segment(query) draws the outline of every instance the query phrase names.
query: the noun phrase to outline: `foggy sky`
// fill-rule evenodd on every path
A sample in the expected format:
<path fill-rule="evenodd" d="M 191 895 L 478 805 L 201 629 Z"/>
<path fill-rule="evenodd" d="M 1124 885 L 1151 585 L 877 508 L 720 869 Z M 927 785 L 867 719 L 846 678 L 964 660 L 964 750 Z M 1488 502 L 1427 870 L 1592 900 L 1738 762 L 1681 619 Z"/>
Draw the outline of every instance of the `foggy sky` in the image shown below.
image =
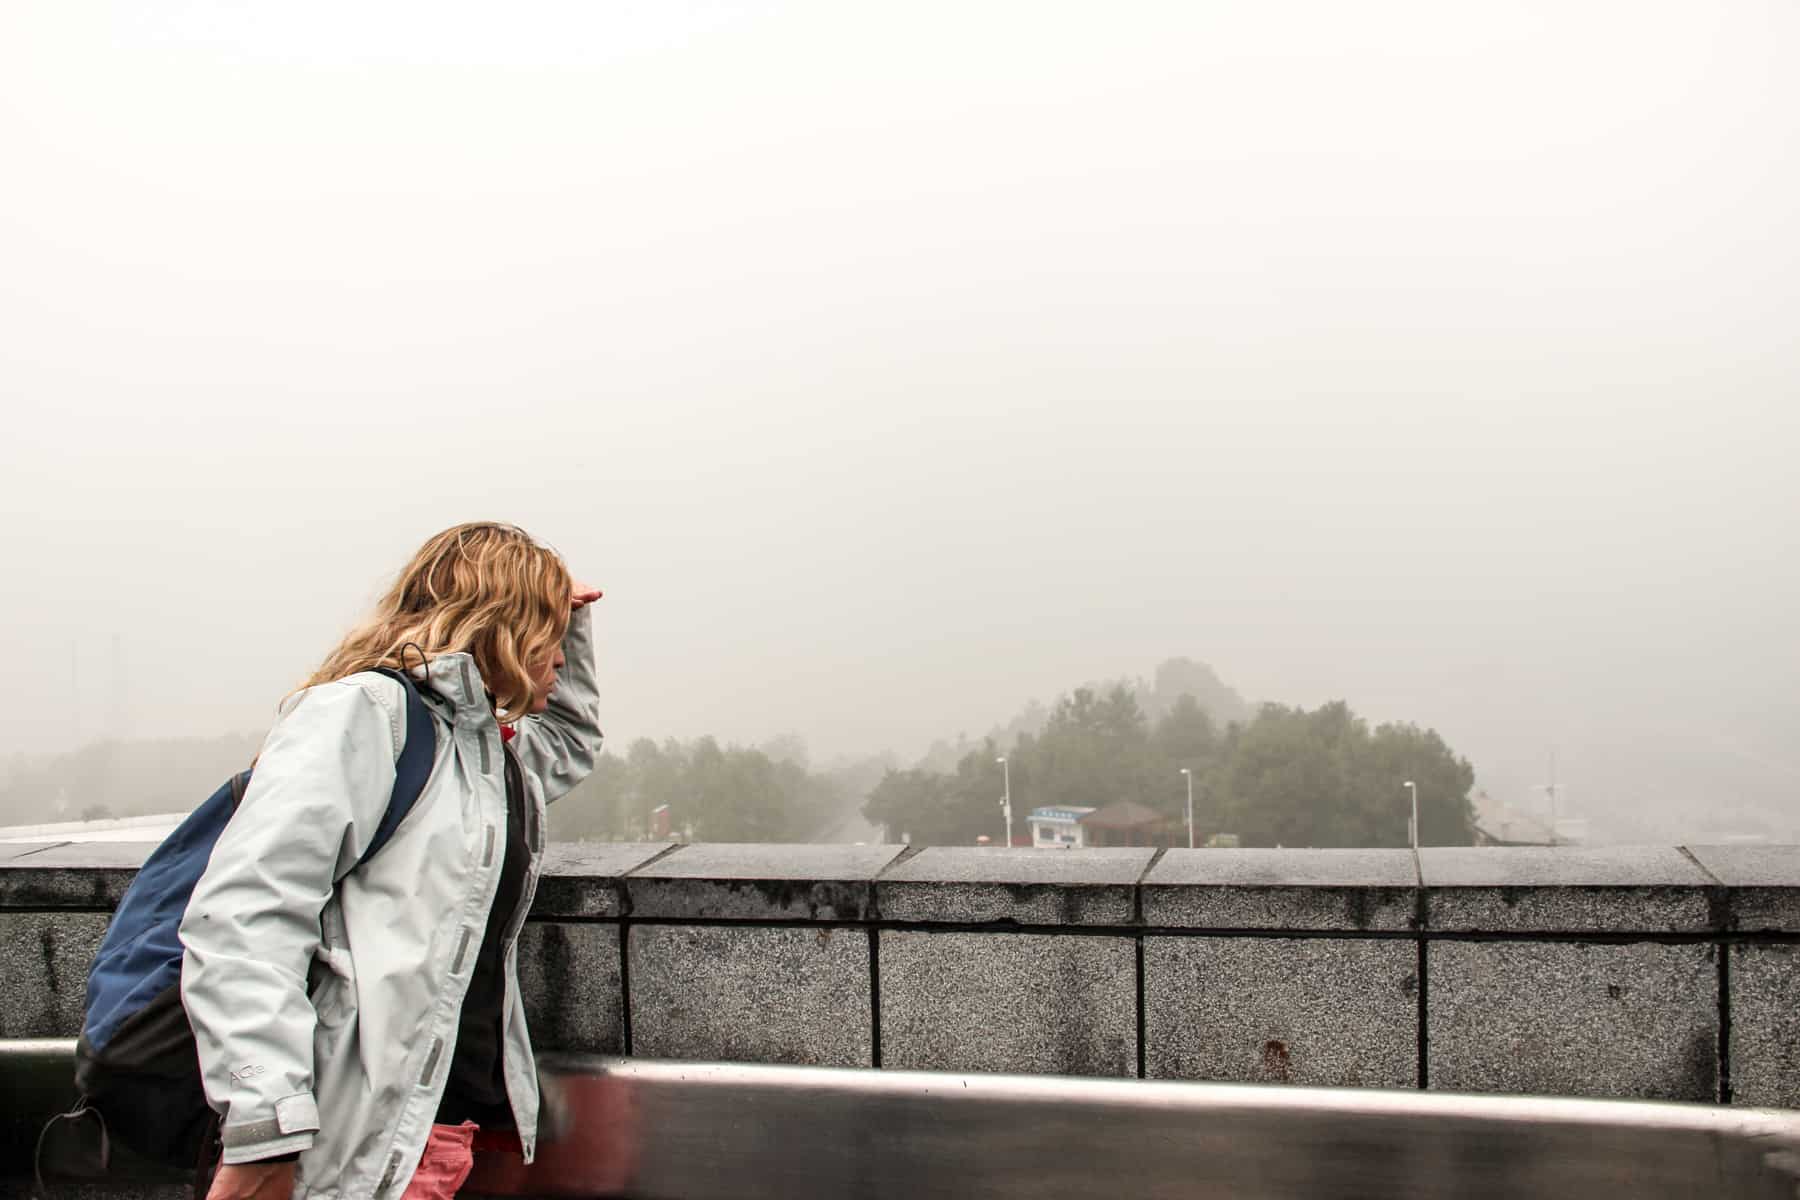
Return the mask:
<path fill-rule="evenodd" d="M 424 536 L 462 519 L 516 520 L 608 593 L 597 612 L 608 737 L 801 734 L 820 758 L 984 732 L 1030 699 L 1188 654 L 1253 699 L 1310 705 L 1341 696 L 1365 716 L 1434 725 L 1498 793 L 1542 783 L 1551 747 L 1576 807 L 1687 813 L 1700 826 L 1735 803 L 1795 820 L 1800 612 L 1800 339 L 1800 85 L 1788 69 L 1800 14 L 1790 3 L 736 4 L 129 5 L 46 0 L 0 7 L 0 396 L 7 694 L 0 701 L 0 755 L 65 749 L 84 739 L 258 729 Z"/>

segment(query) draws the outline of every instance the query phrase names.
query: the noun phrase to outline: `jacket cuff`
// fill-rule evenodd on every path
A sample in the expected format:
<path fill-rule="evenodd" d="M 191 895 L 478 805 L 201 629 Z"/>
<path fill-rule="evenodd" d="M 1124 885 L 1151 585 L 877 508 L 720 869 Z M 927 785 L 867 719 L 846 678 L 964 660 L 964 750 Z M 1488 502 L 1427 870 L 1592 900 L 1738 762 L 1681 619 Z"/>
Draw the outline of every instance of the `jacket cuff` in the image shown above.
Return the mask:
<path fill-rule="evenodd" d="M 313 1131 L 266 1141 L 226 1147 L 222 1152 L 220 1161 L 229 1166 L 278 1160 L 310 1150 L 316 1137 Z"/>
<path fill-rule="evenodd" d="M 275 1101 L 273 1116 L 249 1121 L 228 1120 L 221 1129 L 222 1162 L 233 1165 L 264 1160 L 289 1153 L 305 1151 L 311 1147 L 320 1124 L 316 1102 L 311 1094 L 298 1094 Z"/>

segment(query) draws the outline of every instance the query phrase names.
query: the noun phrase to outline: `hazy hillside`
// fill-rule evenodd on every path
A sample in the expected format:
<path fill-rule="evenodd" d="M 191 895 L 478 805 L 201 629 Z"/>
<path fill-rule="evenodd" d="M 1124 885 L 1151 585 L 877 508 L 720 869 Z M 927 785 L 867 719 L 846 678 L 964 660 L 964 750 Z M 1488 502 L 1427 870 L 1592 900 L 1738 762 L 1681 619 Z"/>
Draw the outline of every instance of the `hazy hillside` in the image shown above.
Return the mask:
<path fill-rule="evenodd" d="M 237 733 L 217 737 L 98 742 L 70 752 L 44 757 L 13 756 L 0 772 L 0 824 L 15 824 L 186 811 L 201 803 L 225 778 L 249 765 L 261 744 L 261 734 Z"/>

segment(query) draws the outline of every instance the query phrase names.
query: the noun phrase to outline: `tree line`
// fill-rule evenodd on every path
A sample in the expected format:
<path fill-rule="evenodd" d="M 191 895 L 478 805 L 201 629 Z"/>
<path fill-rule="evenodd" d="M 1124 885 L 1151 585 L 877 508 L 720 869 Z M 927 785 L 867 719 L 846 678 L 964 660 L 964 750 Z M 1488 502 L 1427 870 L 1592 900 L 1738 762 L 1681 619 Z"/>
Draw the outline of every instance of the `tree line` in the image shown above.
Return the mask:
<path fill-rule="evenodd" d="M 1150 679 L 1111 680 L 1079 687 L 1047 706 L 1033 701 L 982 737 L 940 741 L 909 768 L 885 754 L 814 767 L 802 741 L 791 733 L 751 748 L 702 737 L 690 741 L 638 739 L 621 753 L 602 753 L 592 774 L 550 810 L 550 835 L 563 840 L 628 840 L 660 835 L 657 811 L 665 809 L 669 834 L 701 841 L 776 842 L 902 838 L 921 845 L 969 845 L 981 836 L 1001 841 L 1004 776 L 996 758 L 1007 756 L 1017 835 L 1033 807 L 1102 807 L 1130 800 L 1162 816 L 1170 843 L 1185 844 L 1186 769 L 1192 773 L 1197 840 L 1224 832 L 1248 846 L 1397 846 L 1406 844 L 1410 800 L 1401 783 L 1418 784 L 1422 844 L 1454 845 L 1473 841 L 1472 770 L 1434 731 L 1403 723 L 1370 726 L 1341 701 L 1310 710 L 1274 704 L 1253 708 L 1200 662 L 1171 658 Z M 8 760 L 0 774 L 0 824 L 188 811 L 255 754 L 259 737 L 232 734 L 221 738 L 99 743 L 67 754 Z"/>
<path fill-rule="evenodd" d="M 874 758 L 813 770 L 803 741 L 790 733 L 754 747 L 722 745 L 710 735 L 689 741 L 637 739 L 621 754 L 603 753 L 590 776 L 548 811 L 551 836 L 564 840 L 628 840 L 667 835 L 708 842 L 800 842 L 812 840 L 857 806 L 889 761 Z M 667 814 L 659 826 L 659 808 Z"/>
<path fill-rule="evenodd" d="M 1022 733 L 1009 745 L 990 738 L 962 755 L 949 772 L 920 767 L 886 772 L 863 806 L 867 818 L 918 845 L 968 845 L 984 834 L 997 844 L 1004 840 L 1000 802 L 1009 772 L 1017 837 L 1028 833 L 1023 819 L 1036 807 L 1103 807 L 1123 800 L 1138 803 L 1163 817 L 1169 842 L 1184 845 L 1188 779 L 1180 771 L 1191 771 L 1197 845 L 1215 834 L 1233 834 L 1241 846 L 1406 846 L 1412 801 L 1402 782 L 1417 784 L 1421 844 L 1460 845 L 1474 841 L 1473 767 L 1453 753 L 1436 732 L 1408 724 L 1369 725 L 1340 700 L 1311 711 L 1267 703 L 1246 720 L 1220 724 L 1192 695 L 1184 694 L 1157 719 L 1151 720 L 1129 685 L 1117 684 L 1107 689 L 1079 688 L 1057 701 L 1038 733 Z"/>

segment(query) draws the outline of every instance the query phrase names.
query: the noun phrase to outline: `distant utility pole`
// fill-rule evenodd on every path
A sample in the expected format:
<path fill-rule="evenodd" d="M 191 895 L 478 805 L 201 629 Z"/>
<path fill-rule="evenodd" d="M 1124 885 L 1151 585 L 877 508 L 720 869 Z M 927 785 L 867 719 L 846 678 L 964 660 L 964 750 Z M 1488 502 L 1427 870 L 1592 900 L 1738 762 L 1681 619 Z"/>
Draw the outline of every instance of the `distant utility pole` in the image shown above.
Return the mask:
<path fill-rule="evenodd" d="M 126 683 L 122 637 L 120 633 L 114 632 L 111 639 L 111 685 L 108 700 L 106 737 L 122 741 L 124 734 L 124 718 Z"/>
<path fill-rule="evenodd" d="M 1191 769 L 1185 767 L 1180 769 L 1180 774 L 1185 777 L 1187 793 L 1186 812 L 1186 819 L 1188 838 L 1188 848 L 1195 848 L 1195 835 L 1193 811 L 1193 781 Z"/>
<path fill-rule="evenodd" d="M 1003 766 L 1004 791 L 1001 805 L 1004 814 L 1005 830 L 1005 840 L 1003 844 L 1010 849 L 1012 845 L 1013 821 L 1010 797 L 1010 771 L 1006 756 L 1001 756 L 994 761 Z"/>
<path fill-rule="evenodd" d="M 1419 847 L 1418 792 L 1416 782 L 1408 780 L 1403 783 L 1403 787 L 1409 790 L 1411 795 L 1410 841 L 1412 848 L 1416 851 Z"/>
<path fill-rule="evenodd" d="M 79 640 L 70 640 L 71 706 L 74 741 L 77 747 L 81 746 L 82 732 L 82 711 L 79 664 Z"/>
<path fill-rule="evenodd" d="M 1549 753 L 1548 783 L 1536 789 L 1545 793 L 1548 800 L 1550 812 L 1549 829 L 1550 845 L 1555 846 L 1558 842 L 1557 826 L 1559 817 L 1558 810 L 1558 793 L 1556 779 L 1556 752 L 1553 746 Z"/>

